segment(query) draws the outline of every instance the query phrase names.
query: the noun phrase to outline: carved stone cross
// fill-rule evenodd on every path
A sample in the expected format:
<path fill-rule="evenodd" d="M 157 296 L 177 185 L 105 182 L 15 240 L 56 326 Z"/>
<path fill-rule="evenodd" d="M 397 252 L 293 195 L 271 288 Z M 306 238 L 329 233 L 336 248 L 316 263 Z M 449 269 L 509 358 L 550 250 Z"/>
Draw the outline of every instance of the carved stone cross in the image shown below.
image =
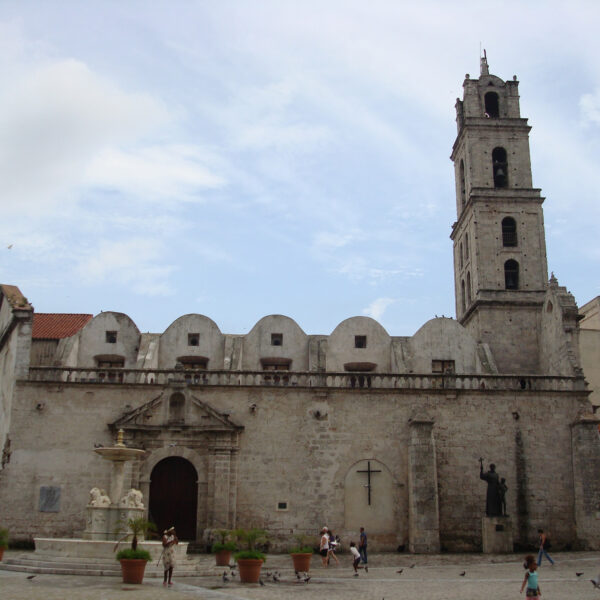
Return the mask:
<path fill-rule="evenodd" d="M 366 487 L 368 491 L 368 505 L 371 505 L 371 475 L 377 473 L 381 473 L 381 470 L 371 469 L 370 464 L 370 460 L 368 463 L 367 470 L 358 470 L 357 473 L 367 473 L 367 484 L 363 487 Z"/>

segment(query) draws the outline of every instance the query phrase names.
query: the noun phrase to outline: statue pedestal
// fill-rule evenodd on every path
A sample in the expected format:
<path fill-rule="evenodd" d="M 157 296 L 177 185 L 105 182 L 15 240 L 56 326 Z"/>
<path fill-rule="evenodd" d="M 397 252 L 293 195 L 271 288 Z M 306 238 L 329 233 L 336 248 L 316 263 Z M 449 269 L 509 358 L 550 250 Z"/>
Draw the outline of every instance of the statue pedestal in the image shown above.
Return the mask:
<path fill-rule="evenodd" d="M 99 541 L 119 539 L 127 530 L 127 522 L 129 518 L 134 519 L 144 517 L 144 508 L 138 508 L 122 506 L 97 507 L 89 506 L 87 508 L 86 528 L 82 535 L 82 539 Z M 144 538 L 143 533 L 137 537 L 141 542 Z"/>
<path fill-rule="evenodd" d="M 513 533 L 512 520 L 506 516 L 502 516 L 488 517 L 486 516 L 482 518 L 482 537 L 483 553 L 489 554 L 502 553 L 513 553 Z"/>

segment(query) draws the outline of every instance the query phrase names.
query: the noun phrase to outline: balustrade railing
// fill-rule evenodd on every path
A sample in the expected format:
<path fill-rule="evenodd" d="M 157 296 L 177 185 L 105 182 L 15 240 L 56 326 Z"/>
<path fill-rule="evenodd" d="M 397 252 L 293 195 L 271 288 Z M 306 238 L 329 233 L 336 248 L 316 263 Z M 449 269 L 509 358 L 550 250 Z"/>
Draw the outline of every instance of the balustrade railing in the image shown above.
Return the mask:
<path fill-rule="evenodd" d="M 529 375 L 431 374 L 398 374 L 367 372 L 305 372 L 283 371 L 236 371 L 124 369 L 65 367 L 30 367 L 28 381 L 88 384 L 128 384 L 165 385 L 175 382 L 197 386 L 252 386 L 275 387 L 374 389 L 423 389 L 470 390 L 561 391 L 577 391 L 587 389 L 583 377 L 572 377 Z"/>

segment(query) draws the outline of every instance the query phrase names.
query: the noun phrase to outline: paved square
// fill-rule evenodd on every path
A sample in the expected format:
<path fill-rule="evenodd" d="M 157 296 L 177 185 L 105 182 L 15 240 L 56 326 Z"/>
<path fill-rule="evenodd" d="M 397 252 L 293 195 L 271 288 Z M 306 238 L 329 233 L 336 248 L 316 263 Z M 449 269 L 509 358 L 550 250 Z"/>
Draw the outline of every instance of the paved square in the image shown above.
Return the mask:
<path fill-rule="evenodd" d="M 199 598 L 210 600 L 275 600 L 281 598 L 299 600 L 324 596 L 329 600 L 394 600 L 420 598 L 431 600 L 478 600 L 490 598 L 497 600 L 513 600 L 518 597 L 523 576 L 522 555 L 483 556 L 479 554 L 457 555 L 439 555 L 373 554 L 368 574 L 361 570 L 359 577 L 353 577 L 349 555 L 340 555 L 340 566 L 323 569 L 315 555 L 309 584 L 298 583 L 287 555 L 270 555 L 263 569 L 262 577 L 264 585 L 242 585 L 235 579 L 224 584 L 221 570 L 213 567 L 213 557 L 198 556 L 199 567 L 204 573 L 212 570 L 213 574 L 201 577 L 174 578 L 176 584 L 167 590 L 157 578 L 146 578 L 142 586 L 125 585 L 118 578 L 50 575 L 36 575 L 30 580 L 27 573 L 0 571 L 0 598 L 8 600 L 62 600 L 66 598 L 78 600 L 153 600 L 165 598 L 176 600 Z M 600 590 L 595 590 L 589 580 L 600 572 L 600 552 L 558 553 L 553 555 L 557 563 L 554 568 L 544 563 L 540 569 L 540 585 L 544 600 L 580 600 L 600 598 Z M 279 572 L 280 582 L 274 582 L 272 574 Z"/>

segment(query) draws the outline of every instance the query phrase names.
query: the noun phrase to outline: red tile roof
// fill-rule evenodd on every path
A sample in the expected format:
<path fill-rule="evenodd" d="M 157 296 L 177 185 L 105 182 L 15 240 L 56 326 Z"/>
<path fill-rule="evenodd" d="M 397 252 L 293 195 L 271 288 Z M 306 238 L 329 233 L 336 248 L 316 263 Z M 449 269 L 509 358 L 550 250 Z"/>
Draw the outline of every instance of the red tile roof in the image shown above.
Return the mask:
<path fill-rule="evenodd" d="M 67 314 L 45 313 L 34 313 L 33 318 L 33 322 L 32 339 L 60 339 L 72 336 L 81 329 L 92 319 L 93 315 L 89 314 Z"/>

